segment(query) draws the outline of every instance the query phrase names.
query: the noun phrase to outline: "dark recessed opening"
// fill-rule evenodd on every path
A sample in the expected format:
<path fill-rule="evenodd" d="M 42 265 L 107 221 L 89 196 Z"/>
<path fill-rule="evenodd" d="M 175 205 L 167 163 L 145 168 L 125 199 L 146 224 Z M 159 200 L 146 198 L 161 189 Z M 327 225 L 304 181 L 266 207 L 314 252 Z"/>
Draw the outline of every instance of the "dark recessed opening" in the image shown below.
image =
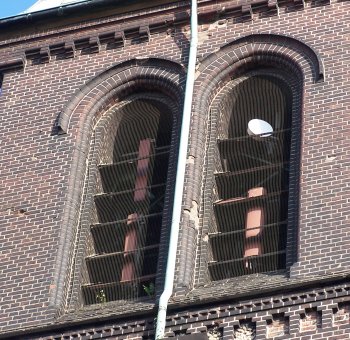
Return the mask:
<path fill-rule="evenodd" d="M 89 281 L 81 286 L 85 304 L 92 304 L 118 300 L 153 299 L 157 268 L 160 237 L 171 140 L 172 116 L 167 106 L 155 100 L 141 99 L 134 99 L 115 112 L 103 131 L 103 141 L 99 143 L 100 148 L 98 152 L 102 155 L 97 167 L 100 189 L 94 196 L 95 214 L 90 228 L 93 252 L 85 260 Z"/>
<path fill-rule="evenodd" d="M 257 75 L 246 75 L 237 80 L 220 104 L 221 109 L 218 130 L 217 153 L 219 161 L 216 168 L 213 209 L 214 215 L 214 226 L 209 236 L 211 255 L 209 266 L 209 275 L 212 280 L 218 280 L 255 273 L 276 271 L 286 267 L 286 254 L 287 232 L 290 148 L 292 107 L 292 94 L 288 86 L 279 78 L 262 73 Z M 259 123 L 257 131 L 262 127 L 270 126 L 268 133 L 256 133 L 247 127 L 254 121 Z"/>

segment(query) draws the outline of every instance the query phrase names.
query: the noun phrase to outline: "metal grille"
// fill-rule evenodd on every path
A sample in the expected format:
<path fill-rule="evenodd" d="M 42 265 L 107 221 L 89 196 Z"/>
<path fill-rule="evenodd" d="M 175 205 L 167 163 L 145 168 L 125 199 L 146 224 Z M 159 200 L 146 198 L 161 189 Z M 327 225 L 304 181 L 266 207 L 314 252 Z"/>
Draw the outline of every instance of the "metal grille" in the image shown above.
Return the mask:
<path fill-rule="evenodd" d="M 285 268 L 286 254 L 290 147 L 290 124 L 291 100 L 278 81 L 270 76 L 252 76 L 235 87 L 226 102 L 221 105 L 225 112 L 222 112 L 221 122 L 222 126 L 218 127 L 221 138 L 217 140 L 217 149 L 220 162 L 217 166 L 213 196 L 218 198 L 213 204 L 214 219 L 215 226 L 209 234 L 209 240 L 211 259 L 208 264 L 210 279 L 216 280 L 256 273 L 274 271 Z M 267 136 L 248 135 L 247 126 L 250 119 L 259 119 L 270 122 L 275 131 Z"/>
<path fill-rule="evenodd" d="M 159 248 L 160 236 L 170 148 L 171 128 L 170 115 L 162 115 L 157 107 L 145 101 L 135 101 L 123 109 L 121 122 L 115 130 L 115 136 L 106 136 L 107 140 L 114 142 L 105 153 L 112 155 L 110 163 L 98 165 L 99 181 L 102 192 L 94 195 L 95 211 L 94 223 L 90 226 L 94 254 L 86 257 L 85 261 L 89 282 L 82 285 L 82 291 L 85 304 L 102 303 L 115 300 L 149 299 L 154 297 Z"/>

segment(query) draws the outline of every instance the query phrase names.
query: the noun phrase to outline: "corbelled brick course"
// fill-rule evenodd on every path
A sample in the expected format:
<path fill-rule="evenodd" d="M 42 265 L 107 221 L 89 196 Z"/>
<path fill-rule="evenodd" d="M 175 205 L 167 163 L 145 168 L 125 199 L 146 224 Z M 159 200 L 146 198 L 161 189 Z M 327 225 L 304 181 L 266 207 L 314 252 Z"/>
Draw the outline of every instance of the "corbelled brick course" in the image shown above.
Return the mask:
<path fill-rule="evenodd" d="M 173 338 L 201 332 L 229 339 L 250 329 L 258 340 L 285 332 L 276 339 L 350 339 L 349 315 L 350 231 L 349 187 L 350 131 L 350 5 L 348 1 L 313 1 L 304 3 L 296 1 L 256 2 L 242 5 L 235 1 L 199 1 L 199 45 L 188 163 L 186 175 L 175 284 L 176 293 L 171 301 L 166 334 Z M 189 7 L 187 3 L 179 2 L 148 9 L 70 24 L 34 31 L 29 23 L 28 32 L 11 27 L 11 34 L 0 34 L 0 73 L 4 75 L 0 100 L 0 318 L 1 338 L 34 339 L 149 339 L 153 337 L 153 318 L 157 315 L 154 303 L 124 305 L 117 302 L 68 310 L 72 281 L 68 282 L 73 241 L 77 236 L 77 226 L 65 222 L 66 210 L 79 211 L 79 193 L 84 186 L 83 176 L 75 183 L 76 174 L 85 168 L 85 160 L 73 168 L 75 151 L 81 144 L 81 120 L 88 112 L 79 108 L 93 104 L 90 98 L 82 96 L 79 90 L 97 89 L 89 85 L 102 83 L 107 71 L 126 65 L 126 74 L 133 64 L 151 81 L 150 63 L 156 69 L 163 69 L 161 85 L 166 85 L 166 72 L 174 74 L 167 78 L 179 84 L 177 98 L 181 98 L 189 44 Z M 294 187 L 294 193 L 300 195 L 291 209 L 298 226 L 298 233 L 291 236 L 289 246 L 293 261 L 290 272 L 262 275 L 211 283 L 206 280 L 206 230 L 210 213 L 209 187 L 204 176 L 209 176 L 215 158 L 205 153 L 209 144 L 208 124 L 216 115 L 209 116 L 208 109 L 218 93 L 234 73 L 234 59 L 244 64 L 249 57 L 285 63 L 286 69 L 302 71 L 303 83 L 301 103 L 300 164 L 300 186 Z M 164 273 L 168 234 L 165 230 L 162 237 L 160 272 Z M 117 82 L 111 81 L 108 86 L 113 89 Z M 165 220 L 170 221 L 170 212 L 166 212 Z M 78 199 L 67 201 L 75 193 Z"/>

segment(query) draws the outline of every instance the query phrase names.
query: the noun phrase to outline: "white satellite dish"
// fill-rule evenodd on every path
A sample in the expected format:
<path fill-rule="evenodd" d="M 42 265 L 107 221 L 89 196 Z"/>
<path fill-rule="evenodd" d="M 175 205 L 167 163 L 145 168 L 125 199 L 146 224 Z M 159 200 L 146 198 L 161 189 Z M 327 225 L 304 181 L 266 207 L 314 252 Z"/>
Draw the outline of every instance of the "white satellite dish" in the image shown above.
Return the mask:
<path fill-rule="evenodd" d="M 269 137 L 273 134 L 273 129 L 271 125 L 267 122 L 263 120 L 259 119 L 253 119 L 248 122 L 248 127 L 247 131 L 250 136 L 263 137 Z"/>

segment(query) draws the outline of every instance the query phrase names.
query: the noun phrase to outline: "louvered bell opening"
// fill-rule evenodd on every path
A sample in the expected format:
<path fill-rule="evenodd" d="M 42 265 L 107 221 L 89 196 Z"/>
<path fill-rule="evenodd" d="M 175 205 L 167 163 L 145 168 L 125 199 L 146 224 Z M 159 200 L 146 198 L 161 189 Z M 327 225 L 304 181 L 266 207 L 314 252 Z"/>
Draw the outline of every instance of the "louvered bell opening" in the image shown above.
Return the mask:
<path fill-rule="evenodd" d="M 290 143 L 290 119 L 292 106 L 290 91 L 276 78 L 261 75 L 249 77 L 235 86 L 230 94 L 221 117 L 220 137 L 217 141 L 217 148 L 221 164 L 215 174 L 215 194 L 219 199 L 212 203 L 215 220 L 215 231 L 209 234 L 209 241 L 211 257 L 208 266 L 210 279 L 219 280 L 256 273 L 276 271 L 285 268 L 287 231 Z"/>
<path fill-rule="evenodd" d="M 103 192 L 95 194 L 94 199 L 98 223 L 92 224 L 90 228 L 94 246 L 95 254 L 85 259 L 90 282 L 81 286 L 85 304 L 100 303 L 117 300 L 153 299 L 158 259 L 160 236 L 170 148 L 171 128 L 171 118 L 166 108 L 151 101 L 137 100 L 122 108 L 118 113 L 122 118 L 115 135 L 113 148 L 110 163 L 105 163 L 98 166 L 100 181 Z M 114 139 L 108 136 L 109 140 Z"/>

